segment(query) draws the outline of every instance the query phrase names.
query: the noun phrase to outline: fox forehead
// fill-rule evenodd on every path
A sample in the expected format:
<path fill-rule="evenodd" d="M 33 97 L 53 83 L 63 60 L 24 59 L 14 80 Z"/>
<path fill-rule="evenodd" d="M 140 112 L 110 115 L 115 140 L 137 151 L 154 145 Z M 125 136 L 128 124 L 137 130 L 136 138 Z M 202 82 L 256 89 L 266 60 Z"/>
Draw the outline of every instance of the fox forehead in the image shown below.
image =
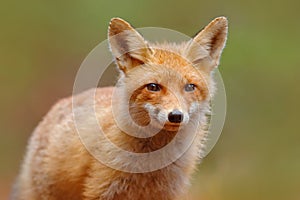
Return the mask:
<path fill-rule="evenodd" d="M 183 52 L 181 52 L 181 46 L 183 46 L 183 44 L 179 45 L 169 45 L 165 44 L 165 45 L 158 46 L 154 46 L 153 49 L 153 54 L 149 60 L 149 62 L 152 62 L 157 64 L 161 64 L 174 67 L 174 68 L 179 67 L 190 65 L 190 63 L 184 56 Z"/>
<path fill-rule="evenodd" d="M 192 62 L 186 57 L 186 52 L 184 51 L 187 44 L 186 42 L 185 42 L 177 44 L 175 43 L 151 44 L 151 42 L 149 46 L 151 46 L 153 51 L 153 55 L 148 60 L 149 64 L 159 65 L 163 68 L 168 69 L 172 71 L 176 71 L 182 77 L 186 79 L 186 80 L 190 80 L 191 79 L 195 81 L 199 79 L 204 79 L 209 77 L 205 76 L 210 74 L 208 74 L 203 71 L 198 67 L 200 66 L 194 66 Z M 205 68 L 205 66 L 201 66 L 201 67 Z"/>
<path fill-rule="evenodd" d="M 189 65 L 182 65 L 178 64 L 174 65 L 170 65 L 167 63 L 158 64 L 154 63 L 149 63 L 131 70 L 127 75 L 125 80 L 128 84 L 130 81 L 132 85 L 143 85 L 151 83 L 156 83 L 161 84 L 165 86 L 174 86 L 179 85 L 181 86 L 185 84 L 191 83 L 199 85 L 205 84 L 207 77 L 202 73 L 200 71 Z"/>
<path fill-rule="evenodd" d="M 125 77 L 124 83 L 125 83 L 128 90 L 129 91 L 133 92 L 139 88 L 151 83 L 157 83 L 163 86 L 168 90 L 174 91 L 183 91 L 185 84 L 195 84 L 200 89 L 202 94 L 206 94 L 209 87 L 210 82 L 210 78 L 209 74 L 201 71 L 198 66 L 194 66 L 185 56 L 184 48 L 187 44 L 184 42 L 179 44 L 172 43 L 156 44 L 149 44 L 152 51 L 152 55 L 148 57 L 147 61 L 143 64 L 135 67 L 129 70 Z"/>
<path fill-rule="evenodd" d="M 177 50 L 174 44 L 172 49 L 164 47 L 153 47 L 153 54 L 147 61 L 144 65 L 139 66 L 132 69 L 128 75 L 131 77 L 134 76 L 140 80 L 144 79 L 150 83 L 153 82 L 161 83 L 164 82 L 176 82 L 185 84 L 188 83 L 199 83 L 208 78 L 207 74 L 202 72 L 200 69 L 192 65 L 192 63 L 187 60 L 182 52 L 180 52 L 180 47 L 178 44 Z"/>

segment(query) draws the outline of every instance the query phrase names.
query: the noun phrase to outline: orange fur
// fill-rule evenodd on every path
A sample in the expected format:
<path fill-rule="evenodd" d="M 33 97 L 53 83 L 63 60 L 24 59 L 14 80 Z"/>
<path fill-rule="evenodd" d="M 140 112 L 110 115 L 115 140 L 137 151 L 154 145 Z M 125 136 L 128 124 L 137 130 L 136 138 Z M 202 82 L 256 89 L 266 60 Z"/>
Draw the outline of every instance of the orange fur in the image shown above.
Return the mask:
<path fill-rule="evenodd" d="M 135 173 L 125 172 L 113 169 L 101 163 L 89 153 L 81 141 L 77 132 L 72 110 L 73 109 L 82 109 L 82 121 L 86 128 L 86 132 L 80 137 L 86 137 L 89 145 L 98 149 L 98 153 L 103 155 L 110 161 L 125 165 L 132 161 L 114 153 L 107 140 L 89 133 L 90 117 L 84 111 L 92 106 L 88 100 L 93 94 L 93 89 L 75 96 L 60 100 L 50 111 L 35 130 L 29 142 L 26 156 L 13 195 L 14 200 L 39 200 L 43 199 L 52 200 L 60 199 L 111 200 L 122 200 L 126 199 L 135 200 L 164 200 L 179 199 L 185 195 L 191 174 L 200 158 L 199 152 L 204 148 L 206 118 L 205 113 L 199 113 L 198 106 L 209 108 L 209 101 L 213 91 L 213 81 L 210 72 L 218 65 L 220 56 L 226 40 L 227 30 L 227 20 L 222 17 L 216 19 L 212 22 L 191 41 L 181 44 L 150 44 L 125 21 L 118 18 L 112 19 L 109 30 L 110 47 L 120 70 L 121 80 L 117 87 L 122 92 L 115 105 L 110 104 L 113 96 L 114 87 L 100 88 L 96 89 L 95 104 L 97 120 L 100 124 L 107 138 L 117 146 L 128 151 L 138 153 L 146 153 L 153 152 L 166 146 L 173 140 L 179 130 L 179 126 L 165 119 L 166 114 L 175 109 L 182 111 L 184 118 L 182 125 L 183 130 L 188 126 L 196 115 L 203 115 L 201 125 L 192 144 L 182 156 L 172 163 L 157 170 L 143 173 Z M 122 118 L 126 127 L 133 132 L 143 133 L 133 129 L 131 124 L 126 124 L 126 119 L 130 118 L 141 126 L 152 125 L 151 116 L 164 125 L 156 135 L 146 138 L 138 138 L 124 133 L 115 123 L 113 110 L 112 106 L 116 106 L 116 114 Z M 158 83 L 161 89 L 155 92 L 147 90 L 148 83 Z M 194 91 L 188 92 L 184 90 L 185 85 L 193 83 L 196 87 Z M 124 111 L 123 105 L 129 103 L 129 117 Z M 181 137 L 182 143 L 186 142 L 185 137 Z M 72 108 L 72 97 L 76 105 Z M 154 158 L 151 162 L 158 162 Z M 128 98 L 129 102 L 124 101 Z"/>

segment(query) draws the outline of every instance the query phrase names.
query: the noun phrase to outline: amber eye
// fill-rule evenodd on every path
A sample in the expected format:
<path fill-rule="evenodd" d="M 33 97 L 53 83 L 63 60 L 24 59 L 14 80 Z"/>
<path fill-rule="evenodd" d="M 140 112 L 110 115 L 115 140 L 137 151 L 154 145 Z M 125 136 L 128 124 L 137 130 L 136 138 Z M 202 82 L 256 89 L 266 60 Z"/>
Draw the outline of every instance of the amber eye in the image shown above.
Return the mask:
<path fill-rule="evenodd" d="M 194 91 L 196 87 L 194 84 L 187 84 L 184 86 L 184 90 L 188 92 Z"/>
<path fill-rule="evenodd" d="M 156 92 L 161 90 L 160 86 L 159 85 L 154 83 L 149 83 L 151 84 L 147 84 L 147 86 L 146 86 L 149 91 L 155 91 Z"/>

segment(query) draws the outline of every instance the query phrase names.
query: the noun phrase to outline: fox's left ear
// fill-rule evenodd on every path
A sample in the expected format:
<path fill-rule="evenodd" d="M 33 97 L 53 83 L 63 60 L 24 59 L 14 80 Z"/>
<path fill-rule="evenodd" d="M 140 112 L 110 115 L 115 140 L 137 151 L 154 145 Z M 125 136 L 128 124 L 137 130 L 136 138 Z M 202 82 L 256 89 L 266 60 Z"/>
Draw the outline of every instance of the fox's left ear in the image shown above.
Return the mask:
<path fill-rule="evenodd" d="M 224 17 L 218 17 L 210 23 L 201 31 L 193 38 L 189 41 L 186 52 L 187 57 L 195 66 L 199 66 L 199 68 L 203 68 L 203 70 L 208 71 L 212 70 L 219 65 L 219 62 L 221 54 L 226 42 L 228 29 L 228 20 Z"/>
<path fill-rule="evenodd" d="M 146 41 L 144 39 L 129 23 L 120 18 L 114 18 L 110 21 L 108 33 L 108 38 L 111 51 L 114 57 L 119 68 L 125 73 L 132 68 L 145 63 L 150 57 L 152 52 Z"/>

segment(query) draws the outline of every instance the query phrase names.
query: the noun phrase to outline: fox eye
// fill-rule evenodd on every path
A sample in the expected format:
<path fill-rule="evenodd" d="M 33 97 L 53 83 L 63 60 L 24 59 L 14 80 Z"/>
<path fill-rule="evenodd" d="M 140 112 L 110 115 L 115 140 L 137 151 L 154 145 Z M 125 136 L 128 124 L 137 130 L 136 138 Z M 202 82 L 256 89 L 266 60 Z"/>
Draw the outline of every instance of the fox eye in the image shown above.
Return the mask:
<path fill-rule="evenodd" d="M 155 91 L 156 92 L 161 90 L 160 86 L 159 85 L 154 83 L 149 83 L 151 84 L 147 84 L 147 86 L 146 86 L 149 91 Z"/>
<path fill-rule="evenodd" d="M 196 85 L 194 84 L 187 84 L 184 86 L 184 90 L 188 92 L 194 91 L 196 87 Z"/>

